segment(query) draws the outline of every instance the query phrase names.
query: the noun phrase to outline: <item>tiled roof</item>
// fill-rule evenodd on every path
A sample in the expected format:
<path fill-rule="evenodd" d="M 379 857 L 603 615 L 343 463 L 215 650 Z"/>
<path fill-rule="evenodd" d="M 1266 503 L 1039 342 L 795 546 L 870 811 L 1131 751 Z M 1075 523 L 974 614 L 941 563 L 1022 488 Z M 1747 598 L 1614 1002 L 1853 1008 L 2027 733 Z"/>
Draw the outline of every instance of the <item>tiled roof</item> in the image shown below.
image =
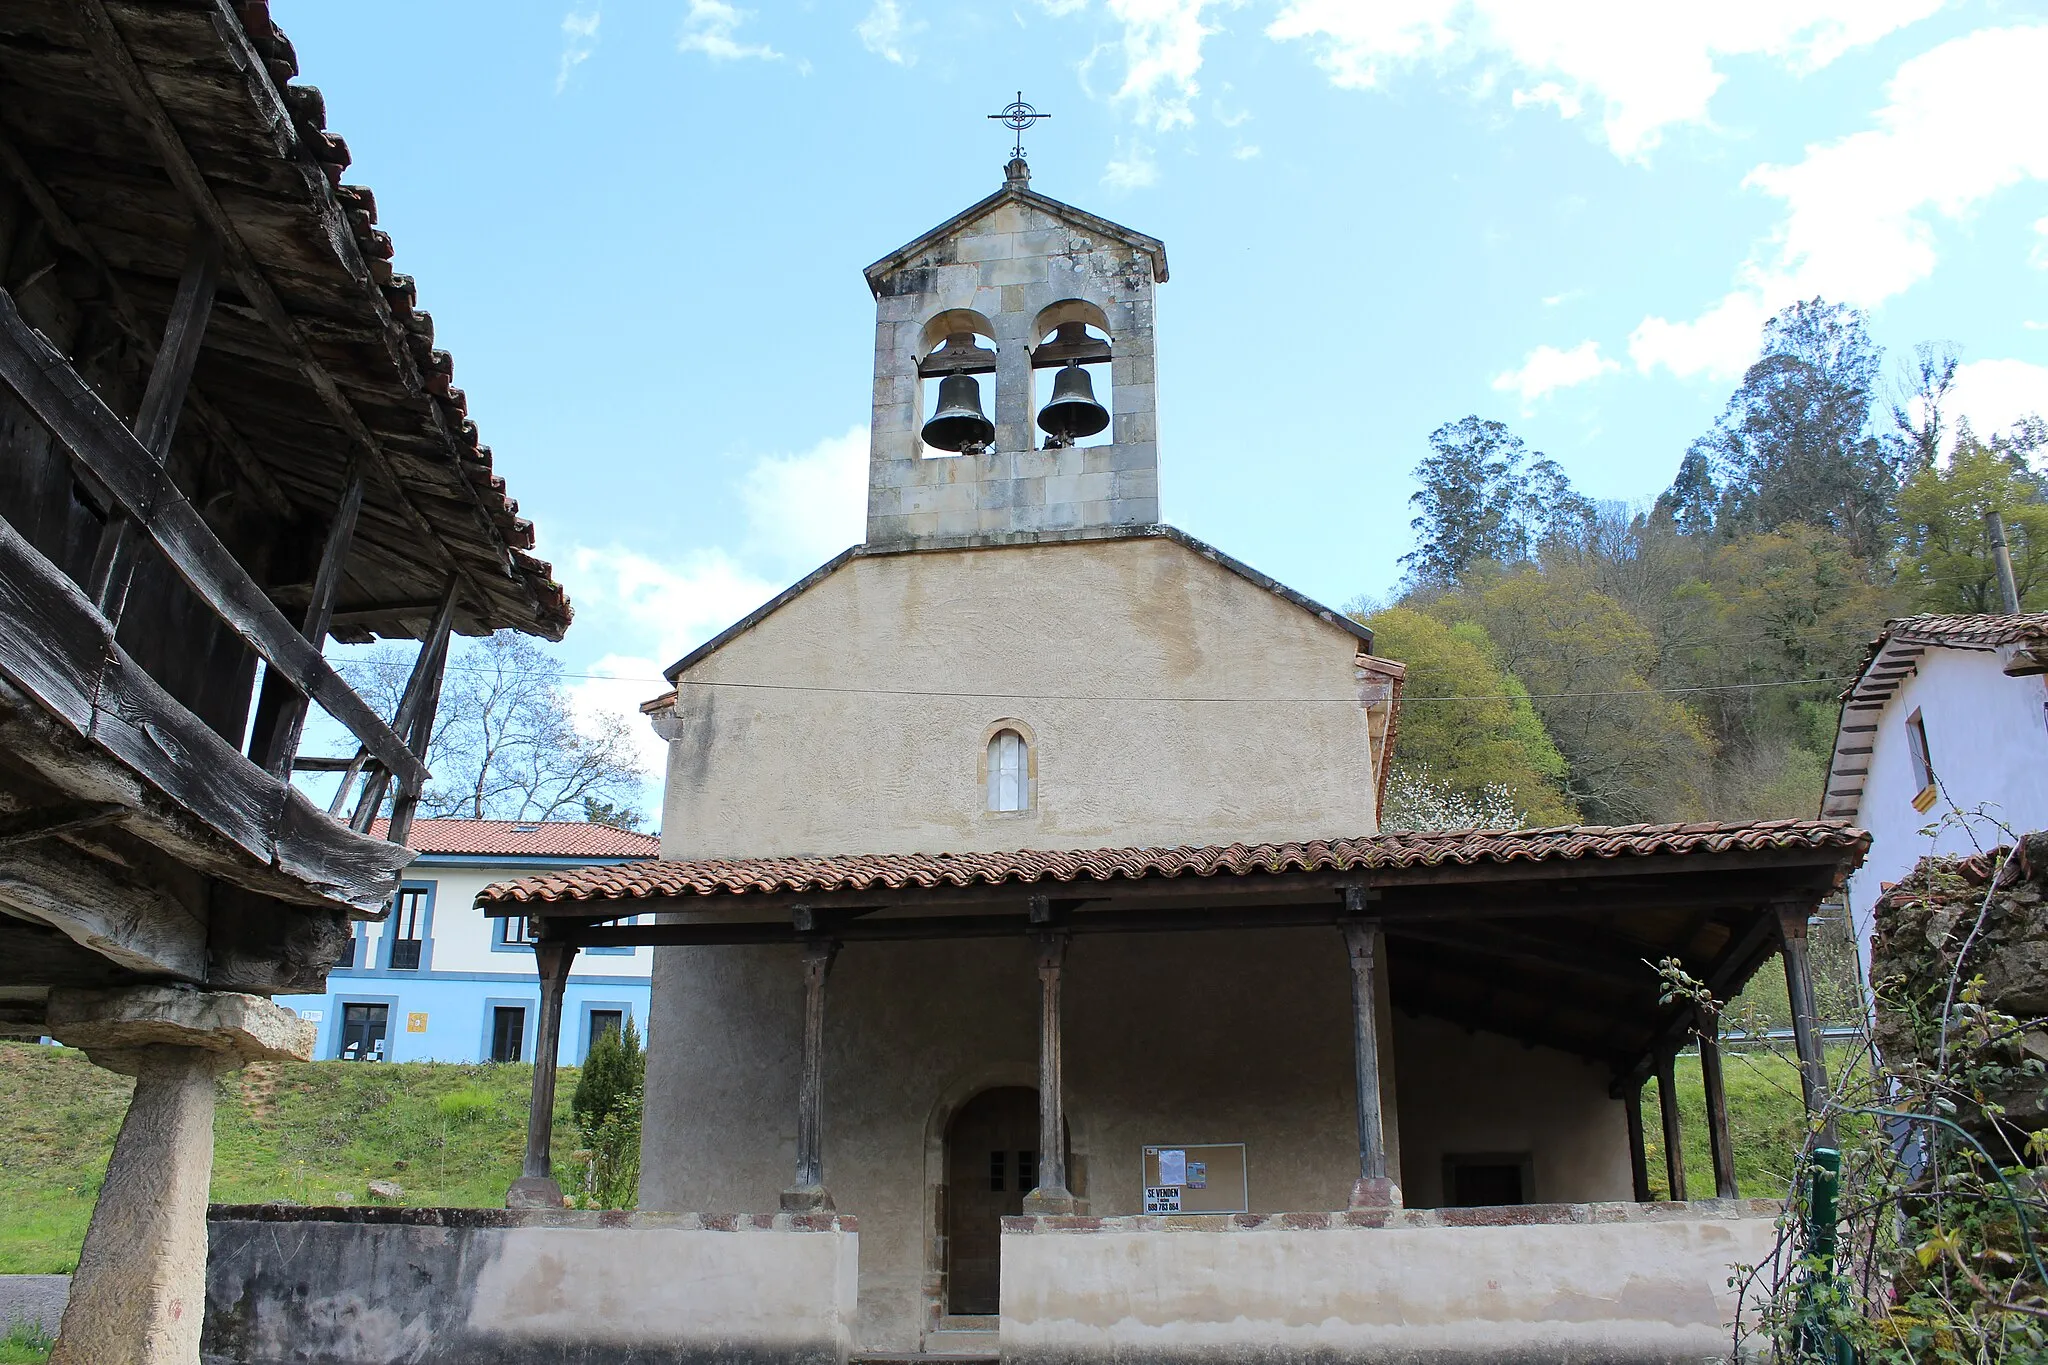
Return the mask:
<path fill-rule="evenodd" d="M 1892 638 L 1949 647 L 1989 649 L 2017 643 L 2048 642 L 2048 613 L 2013 614 L 1920 615 L 1889 622 L 1886 631 Z"/>
<path fill-rule="evenodd" d="M 441 818 L 415 820 L 406 843 L 418 853 L 567 857 L 619 857 L 652 858 L 659 854 L 658 837 L 580 821 L 525 822 Z M 389 822 L 379 819 L 372 832 L 385 838 Z"/>
<path fill-rule="evenodd" d="M 1300 872 L 1348 872 L 1398 868 L 1774 850 L 1834 850 L 1861 855 L 1869 836 L 1841 821 L 1776 820 L 1749 823 L 1563 827 L 1520 831 L 1410 832 L 1285 844 L 941 854 L 893 854 L 650 862 L 583 869 L 493 884 L 479 894 L 478 904 L 636 900 L 675 897 L 906 889 Z"/>

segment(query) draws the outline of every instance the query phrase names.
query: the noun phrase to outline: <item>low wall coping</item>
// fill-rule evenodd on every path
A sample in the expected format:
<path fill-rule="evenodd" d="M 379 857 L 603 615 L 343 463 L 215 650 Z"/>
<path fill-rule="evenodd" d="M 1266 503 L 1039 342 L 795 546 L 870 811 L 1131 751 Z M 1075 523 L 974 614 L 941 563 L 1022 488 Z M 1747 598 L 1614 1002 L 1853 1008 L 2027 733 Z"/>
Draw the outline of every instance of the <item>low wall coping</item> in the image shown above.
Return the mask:
<path fill-rule="evenodd" d="M 1002 1230 L 1005 1235 L 1178 1232 L 1235 1233 L 1376 1229 L 1483 1228 L 1541 1225 L 1596 1225 L 1776 1218 L 1785 1211 L 1782 1201 L 1762 1199 L 1705 1199 L 1692 1201 L 1563 1203 L 1461 1208 L 1360 1210 L 1334 1212 L 1089 1216 L 1035 1215 L 1003 1217 Z"/>
<path fill-rule="evenodd" d="M 628 1210 L 517 1210 L 489 1208 L 409 1207 L 367 1205 L 309 1206 L 268 1204 L 212 1204 L 207 1212 L 210 1222 L 318 1223 L 488 1229 L 554 1228 L 567 1229 L 627 1229 L 718 1232 L 858 1232 L 857 1217 L 843 1213 L 675 1213 Z"/>

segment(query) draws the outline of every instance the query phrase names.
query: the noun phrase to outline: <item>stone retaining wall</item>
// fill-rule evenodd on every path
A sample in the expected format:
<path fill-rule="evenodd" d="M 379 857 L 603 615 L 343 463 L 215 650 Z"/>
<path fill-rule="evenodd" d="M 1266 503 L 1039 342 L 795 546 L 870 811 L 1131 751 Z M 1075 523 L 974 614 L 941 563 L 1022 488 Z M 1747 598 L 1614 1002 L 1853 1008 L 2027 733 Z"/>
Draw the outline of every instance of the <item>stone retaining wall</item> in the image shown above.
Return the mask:
<path fill-rule="evenodd" d="M 1005 1219 L 1002 1244 L 1001 1337 L 1005 1365 L 1062 1365 L 1133 1359 L 1159 1365 L 1273 1362 L 1573 1362 L 1583 1365 L 1678 1365 L 1728 1357 L 1735 1344 L 1732 1266 L 1769 1260 L 1776 1240 L 1774 1201 L 1703 1200 L 1689 1203 L 1536 1205 L 1505 1208 L 1219 1216 Z"/>
<path fill-rule="evenodd" d="M 484 1365 L 747 1365 L 751 1362 L 842 1365 L 849 1351 L 857 1282 L 857 1227 L 845 1215 L 681 1215 L 448 1209 L 304 1208 L 267 1206 L 216 1206 L 211 1212 L 203 1359 L 209 1365 L 269 1365 L 316 1361 L 328 1365 Z"/>

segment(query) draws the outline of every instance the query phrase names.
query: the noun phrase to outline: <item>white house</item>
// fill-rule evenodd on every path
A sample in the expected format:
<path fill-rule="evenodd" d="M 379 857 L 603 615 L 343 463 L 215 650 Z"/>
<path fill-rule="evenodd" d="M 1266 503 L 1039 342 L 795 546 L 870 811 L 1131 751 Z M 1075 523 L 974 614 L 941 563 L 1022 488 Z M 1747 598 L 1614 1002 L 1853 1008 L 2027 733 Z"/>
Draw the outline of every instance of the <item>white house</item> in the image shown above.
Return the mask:
<path fill-rule="evenodd" d="M 1861 674 L 1846 695 L 1821 814 L 1848 819 L 1872 834 L 1870 854 L 1848 882 L 1852 913 L 1866 965 L 1869 959 L 1873 908 L 1885 884 L 1896 882 L 1924 856 L 1973 852 L 2007 842 L 2007 835 L 2048 828 L 2048 614 L 1919 616 L 1892 621 L 1872 644 Z"/>
<path fill-rule="evenodd" d="M 584 822 L 523 822 L 425 818 L 414 823 L 409 843 L 420 855 L 409 867 L 390 914 L 382 924 L 358 923 L 351 951 L 329 975 L 325 994 L 276 997 L 319 1026 L 319 1059 L 464 1062 L 532 1060 L 539 981 L 524 919 L 482 917 L 472 908 L 477 892 L 492 882 L 573 868 L 618 864 L 656 856 L 657 838 Z M 653 950 L 597 947 L 580 954 L 568 983 L 558 1061 L 578 1065 L 600 1031 L 632 1019 L 645 1028 Z"/>

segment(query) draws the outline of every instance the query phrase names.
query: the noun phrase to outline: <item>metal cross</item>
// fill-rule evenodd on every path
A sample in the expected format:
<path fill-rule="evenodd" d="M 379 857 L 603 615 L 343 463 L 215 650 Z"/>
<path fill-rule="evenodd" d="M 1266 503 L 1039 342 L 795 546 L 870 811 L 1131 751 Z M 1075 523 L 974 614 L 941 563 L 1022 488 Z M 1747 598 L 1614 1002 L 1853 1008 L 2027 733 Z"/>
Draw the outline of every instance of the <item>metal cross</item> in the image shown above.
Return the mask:
<path fill-rule="evenodd" d="M 991 119 L 1000 120 L 1005 126 L 1015 131 L 1016 139 L 1013 154 L 1014 159 L 1023 159 L 1022 133 L 1040 120 L 1049 119 L 1052 115 L 1039 112 L 1031 105 L 1023 101 L 1020 89 L 1017 93 L 1016 100 L 998 113 L 987 115 Z"/>

